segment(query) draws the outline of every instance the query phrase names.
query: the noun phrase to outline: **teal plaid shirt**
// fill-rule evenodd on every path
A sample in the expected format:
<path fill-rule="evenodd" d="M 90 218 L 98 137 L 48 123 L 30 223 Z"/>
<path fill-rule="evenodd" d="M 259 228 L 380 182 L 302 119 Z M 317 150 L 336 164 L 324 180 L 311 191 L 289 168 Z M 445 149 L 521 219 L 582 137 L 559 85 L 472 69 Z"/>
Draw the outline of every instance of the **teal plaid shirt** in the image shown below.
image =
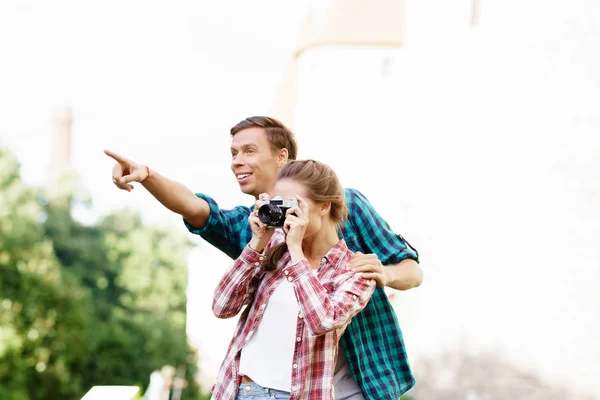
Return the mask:
<path fill-rule="evenodd" d="M 416 383 L 409 365 L 401 330 L 395 313 L 383 289 L 378 287 L 364 310 L 354 317 L 342 337 L 341 341 L 351 372 L 367 400 L 396 400 Z M 349 217 L 342 229 L 342 234 L 351 252 L 375 253 L 384 265 L 396 264 L 407 258 L 418 260 L 418 253 L 401 235 L 395 234 L 363 195 L 355 189 L 345 189 Z M 229 210 L 221 210 L 213 199 L 203 194 L 195 194 L 210 204 L 211 213 L 207 223 L 202 229 L 196 229 L 184 221 L 189 231 L 199 235 L 233 259 L 237 259 L 253 235 L 247 220 L 254 207 L 239 206 Z"/>

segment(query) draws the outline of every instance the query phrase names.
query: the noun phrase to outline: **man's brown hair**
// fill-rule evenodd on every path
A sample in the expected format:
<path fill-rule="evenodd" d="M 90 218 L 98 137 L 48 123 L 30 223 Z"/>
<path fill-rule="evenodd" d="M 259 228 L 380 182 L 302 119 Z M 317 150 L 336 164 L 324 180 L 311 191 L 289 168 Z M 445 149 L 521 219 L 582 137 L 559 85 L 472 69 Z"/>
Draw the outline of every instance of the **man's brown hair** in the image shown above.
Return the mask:
<path fill-rule="evenodd" d="M 276 152 L 284 148 L 288 149 L 288 160 L 295 160 L 297 156 L 297 144 L 293 134 L 282 122 L 274 118 L 262 116 L 252 116 L 241 121 L 231 128 L 230 133 L 232 137 L 239 132 L 245 129 L 256 127 L 263 128 L 266 134 L 268 140 L 271 145 L 272 152 Z"/>

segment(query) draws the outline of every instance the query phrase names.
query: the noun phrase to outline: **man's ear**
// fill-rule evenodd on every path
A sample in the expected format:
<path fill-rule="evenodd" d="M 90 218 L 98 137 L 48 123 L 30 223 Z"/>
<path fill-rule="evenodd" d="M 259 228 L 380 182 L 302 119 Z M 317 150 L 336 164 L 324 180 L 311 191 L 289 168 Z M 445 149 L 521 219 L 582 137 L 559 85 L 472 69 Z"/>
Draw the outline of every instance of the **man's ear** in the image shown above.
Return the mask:
<path fill-rule="evenodd" d="M 322 216 L 326 215 L 330 210 L 331 208 L 331 202 L 326 202 L 321 205 L 320 214 Z"/>
<path fill-rule="evenodd" d="M 288 161 L 289 153 L 287 149 L 288 148 L 283 148 L 278 151 L 277 158 L 277 164 L 278 168 L 280 168 L 284 166 Z"/>

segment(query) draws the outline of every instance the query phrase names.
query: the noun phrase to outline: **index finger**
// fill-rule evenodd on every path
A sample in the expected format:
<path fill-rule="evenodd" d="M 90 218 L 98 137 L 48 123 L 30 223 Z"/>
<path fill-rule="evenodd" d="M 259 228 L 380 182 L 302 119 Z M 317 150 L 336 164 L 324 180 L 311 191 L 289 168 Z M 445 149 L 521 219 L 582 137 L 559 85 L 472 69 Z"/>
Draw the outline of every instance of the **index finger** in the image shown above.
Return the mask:
<path fill-rule="evenodd" d="M 299 195 L 297 195 L 298 205 L 302 212 L 306 215 L 308 214 L 308 205 L 304 199 Z"/>
<path fill-rule="evenodd" d="M 259 200 L 265 200 L 270 198 L 269 194 L 267 193 L 261 193 L 259 196 Z"/>
<path fill-rule="evenodd" d="M 254 210 L 258 210 L 264 203 L 265 205 L 265 200 L 269 200 L 270 198 L 270 197 L 267 193 L 263 193 L 259 195 L 259 199 L 255 201 L 255 206 Z"/>
<path fill-rule="evenodd" d="M 107 155 L 115 160 L 120 163 L 126 163 L 127 161 L 127 159 L 120 155 L 109 150 L 105 149 L 104 152 Z"/>
<path fill-rule="evenodd" d="M 373 259 L 377 258 L 377 255 L 373 253 L 370 253 L 364 254 L 360 252 L 356 252 L 353 258 L 361 259 Z"/>
<path fill-rule="evenodd" d="M 371 254 L 364 254 L 360 252 L 356 252 L 351 259 L 349 263 L 350 266 L 354 266 L 365 262 L 371 262 L 376 261 L 371 257 Z"/>
<path fill-rule="evenodd" d="M 307 219 L 307 216 L 306 218 L 308 212 L 307 208 L 306 211 L 301 207 L 299 203 L 297 205 L 288 209 L 287 209 L 285 214 L 286 218 L 289 216 L 295 216 L 298 218 L 303 219 Z"/>

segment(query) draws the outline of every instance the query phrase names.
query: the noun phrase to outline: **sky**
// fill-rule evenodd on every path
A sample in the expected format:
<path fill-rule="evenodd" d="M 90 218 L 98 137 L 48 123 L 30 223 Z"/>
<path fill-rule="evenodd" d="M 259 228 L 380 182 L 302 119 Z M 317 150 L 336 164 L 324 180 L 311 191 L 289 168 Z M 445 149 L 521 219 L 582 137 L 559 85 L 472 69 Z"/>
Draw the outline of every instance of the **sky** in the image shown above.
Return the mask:
<path fill-rule="evenodd" d="M 14 151 L 22 164 L 22 174 L 27 183 L 44 184 L 49 163 L 51 117 L 54 107 L 72 107 L 74 117 L 73 130 L 72 165 L 80 177 L 82 187 L 93 199 L 93 209 L 86 213 L 80 210 L 80 218 L 92 221 L 96 215 L 114 208 L 129 207 L 140 209 L 149 221 L 177 224 L 172 216 L 139 190 L 130 193 L 119 193 L 112 185 L 110 174 L 113 162 L 101 151 L 107 148 L 147 165 L 192 187 L 221 183 L 222 179 L 207 171 L 228 170 L 229 152 L 229 128 L 246 116 L 268 113 L 289 55 L 294 45 L 298 26 L 305 10 L 292 1 L 222 2 L 176 1 L 172 2 L 112 1 L 92 3 L 73 1 L 5 1 L 0 4 L 0 140 Z M 240 201 L 235 182 L 232 178 L 229 187 L 233 204 Z"/>
<path fill-rule="evenodd" d="M 179 226 L 179 220 L 140 190 L 129 193 L 115 191 L 110 180 L 111 161 L 101 150 L 108 148 L 182 182 L 197 192 L 204 187 L 217 187 L 222 190 L 221 203 L 232 205 L 248 201 L 248 197 L 241 195 L 234 180 L 227 179 L 229 127 L 248 115 L 269 114 L 302 21 L 310 7 L 316 14 L 327 9 L 328 1 L 299 2 L 282 0 L 200 2 L 180 0 L 167 3 L 155 1 L 107 1 L 99 3 L 61 0 L 52 2 L 7 0 L 0 3 L 0 140 L 13 150 L 22 164 L 23 177 L 29 183 L 44 184 L 49 163 L 51 117 L 54 107 L 69 106 L 74 112 L 72 164 L 81 178 L 82 189 L 94 200 L 92 210 L 77 210 L 81 219 L 90 221 L 111 209 L 125 207 L 140 209 L 148 221 Z M 524 51 L 557 45 L 548 32 L 556 30 L 572 35 L 575 28 L 595 36 L 590 24 L 578 28 L 579 9 L 570 9 L 557 2 L 538 10 L 542 2 L 482 3 L 482 30 L 499 45 L 516 43 L 533 15 L 537 17 L 526 41 L 520 41 Z M 445 49 L 437 62 L 445 62 L 462 51 L 459 44 L 469 33 L 470 0 L 454 2 L 430 1 L 406 1 L 406 53 L 412 52 L 422 59 L 433 55 L 422 50 Z M 424 64 L 412 61 L 404 70 L 413 74 Z M 511 21 L 510 28 L 498 30 L 506 19 Z M 402 63 L 419 58 L 403 57 Z"/>

